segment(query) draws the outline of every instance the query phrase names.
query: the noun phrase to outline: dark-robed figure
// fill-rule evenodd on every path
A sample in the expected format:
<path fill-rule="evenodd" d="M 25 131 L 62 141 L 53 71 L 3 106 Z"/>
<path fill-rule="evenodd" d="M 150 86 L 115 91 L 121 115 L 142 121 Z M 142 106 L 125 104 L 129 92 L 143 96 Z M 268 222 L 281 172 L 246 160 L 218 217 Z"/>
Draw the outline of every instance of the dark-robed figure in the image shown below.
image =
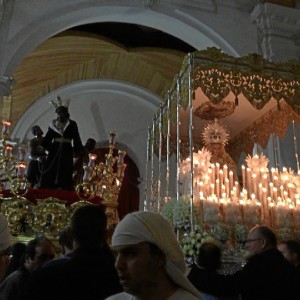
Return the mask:
<path fill-rule="evenodd" d="M 73 189 L 73 183 L 72 179 L 73 169 L 73 155 L 82 151 L 83 147 L 76 122 L 70 119 L 70 115 L 68 111 L 68 103 L 62 104 L 60 97 L 58 95 L 57 99 L 57 103 L 50 102 L 56 107 L 57 118 L 51 122 L 43 141 L 43 146 L 48 152 L 47 158 L 41 178 L 41 188 L 50 188 Z"/>

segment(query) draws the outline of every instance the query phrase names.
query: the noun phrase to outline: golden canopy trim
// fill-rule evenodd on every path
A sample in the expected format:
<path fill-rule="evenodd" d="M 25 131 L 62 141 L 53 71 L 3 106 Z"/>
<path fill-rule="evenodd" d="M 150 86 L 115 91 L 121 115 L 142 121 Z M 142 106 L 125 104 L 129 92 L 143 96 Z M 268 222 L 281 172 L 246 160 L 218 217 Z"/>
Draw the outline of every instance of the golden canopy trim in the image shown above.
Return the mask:
<path fill-rule="evenodd" d="M 261 109 L 273 98 L 278 101 L 284 99 L 298 114 L 300 106 L 300 62 L 295 60 L 291 60 L 284 63 L 277 64 L 268 61 L 258 54 L 250 54 L 247 56 L 236 58 L 224 53 L 219 49 L 213 47 L 202 51 L 197 51 L 185 57 L 179 78 L 184 78 L 188 69 L 186 65 L 191 65 L 192 81 L 191 87 L 194 91 L 199 87 L 212 103 L 218 103 L 228 96 L 231 91 L 236 99 L 242 94 L 257 109 Z M 187 103 L 186 97 L 188 97 L 188 93 L 181 93 L 182 103 Z"/>

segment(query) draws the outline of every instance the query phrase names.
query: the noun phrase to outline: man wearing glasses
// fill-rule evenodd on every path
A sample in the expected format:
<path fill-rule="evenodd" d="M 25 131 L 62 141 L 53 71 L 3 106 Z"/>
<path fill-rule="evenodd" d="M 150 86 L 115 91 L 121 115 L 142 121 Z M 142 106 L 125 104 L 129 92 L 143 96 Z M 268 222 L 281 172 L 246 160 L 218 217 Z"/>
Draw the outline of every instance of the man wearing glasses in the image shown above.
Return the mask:
<path fill-rule="evenodd" d="M 269 228 L 265 226 L 259 225 L 251 229 L 245 242 L 245 246 L 249 253 L 249 258 L 243 269 L 231 275 L 213 274 L 206 270 L 201 268 L 197 268 L 193 267 L 188 277 L 193 284 L 201 291 L 221 297 L 224 296 L 239 296 L 243 300 L 254 300 L 298 299 L 300 295 L 297 285 L 299 286 L 300 282 L 299 278 L 294 268 L 286 261 L 281 253 L 277 249 L 277 240 L 273 231 Z M 298 297 L 294 298 L 297 293 Z"/>

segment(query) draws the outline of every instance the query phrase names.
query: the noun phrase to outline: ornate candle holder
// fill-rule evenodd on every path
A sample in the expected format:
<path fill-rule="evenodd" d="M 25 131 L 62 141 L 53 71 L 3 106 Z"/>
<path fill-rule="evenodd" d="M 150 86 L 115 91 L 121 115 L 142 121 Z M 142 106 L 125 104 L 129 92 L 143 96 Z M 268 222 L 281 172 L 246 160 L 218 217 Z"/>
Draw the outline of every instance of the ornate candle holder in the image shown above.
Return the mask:
<path fill-rule="evenodd" d="M 100 197 L 102 200 L 101 204 L 105 206 L 109 222 L 108 227 L 110 227 L 118 223 L 118 217 L 117 210 L 118 202 L 117 202 L 124 176 L 126 165 L 123 160 L 127 152 L 119 150 L 118 155 L 114 155 L 115 142 L 116 132 L 110 132 L 109 152 L 105 156 L 105 162 L 96 163 L 97 155 L 95 154 L 89 154 L 89 162 L 87 166 L 84 166 L 84 170 L 83 183 L 76 186 L 76 191 L 80 199 L 85 200 Z"/>
<path fill-rule="evenodd" d="M 1 189 L 4 189 L 4 183 L 9 181 L 11 192 L 16 196 L 24 196 L 27 192 L 29 187 L 29 183 L 26 179 L 26 171 L 27 165 L 25 161 L 26 149 L 23 147 L 19 147 L 19 156 L 17 160 L 13 154 L 13 147 L 11 143 L 9 143 L 8 138 L 9 131 L 11 124 L 8 120 L 2 120 L 2 128 L 0 144 L 0 170 Z"/>

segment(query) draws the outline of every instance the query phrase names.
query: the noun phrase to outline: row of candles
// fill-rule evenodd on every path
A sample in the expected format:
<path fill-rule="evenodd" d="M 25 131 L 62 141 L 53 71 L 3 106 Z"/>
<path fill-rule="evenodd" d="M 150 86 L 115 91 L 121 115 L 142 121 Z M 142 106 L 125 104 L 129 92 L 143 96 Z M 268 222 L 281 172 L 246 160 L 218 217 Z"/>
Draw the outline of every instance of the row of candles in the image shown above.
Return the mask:
<path fill-rule="evenodd" d="M 194 169 L 194 208 L 201 207 L 203 211 L 201 212 L 203 222 L 214 223 L 220 221 L 230 224 L 242 223 L 250 225 L 254 225 L 258 223 L 263 223 L 275 228 L 283 227 L 287 228 L 300 230 L 300 196 L 298 188 L 300 188 L 300 174 L 295 174 L 284 167 L 281 173 L 278 169 L 272 168 L 269 172 L 269 168 L 253 169 L 249 167 L 242 166 L 242 184 L 235 180 L 233 171 L 229 169 L 227 165 L 221 166 L 218 164 L 211 164 L 206 170 L 203 167 L 198 170 Z"/>

